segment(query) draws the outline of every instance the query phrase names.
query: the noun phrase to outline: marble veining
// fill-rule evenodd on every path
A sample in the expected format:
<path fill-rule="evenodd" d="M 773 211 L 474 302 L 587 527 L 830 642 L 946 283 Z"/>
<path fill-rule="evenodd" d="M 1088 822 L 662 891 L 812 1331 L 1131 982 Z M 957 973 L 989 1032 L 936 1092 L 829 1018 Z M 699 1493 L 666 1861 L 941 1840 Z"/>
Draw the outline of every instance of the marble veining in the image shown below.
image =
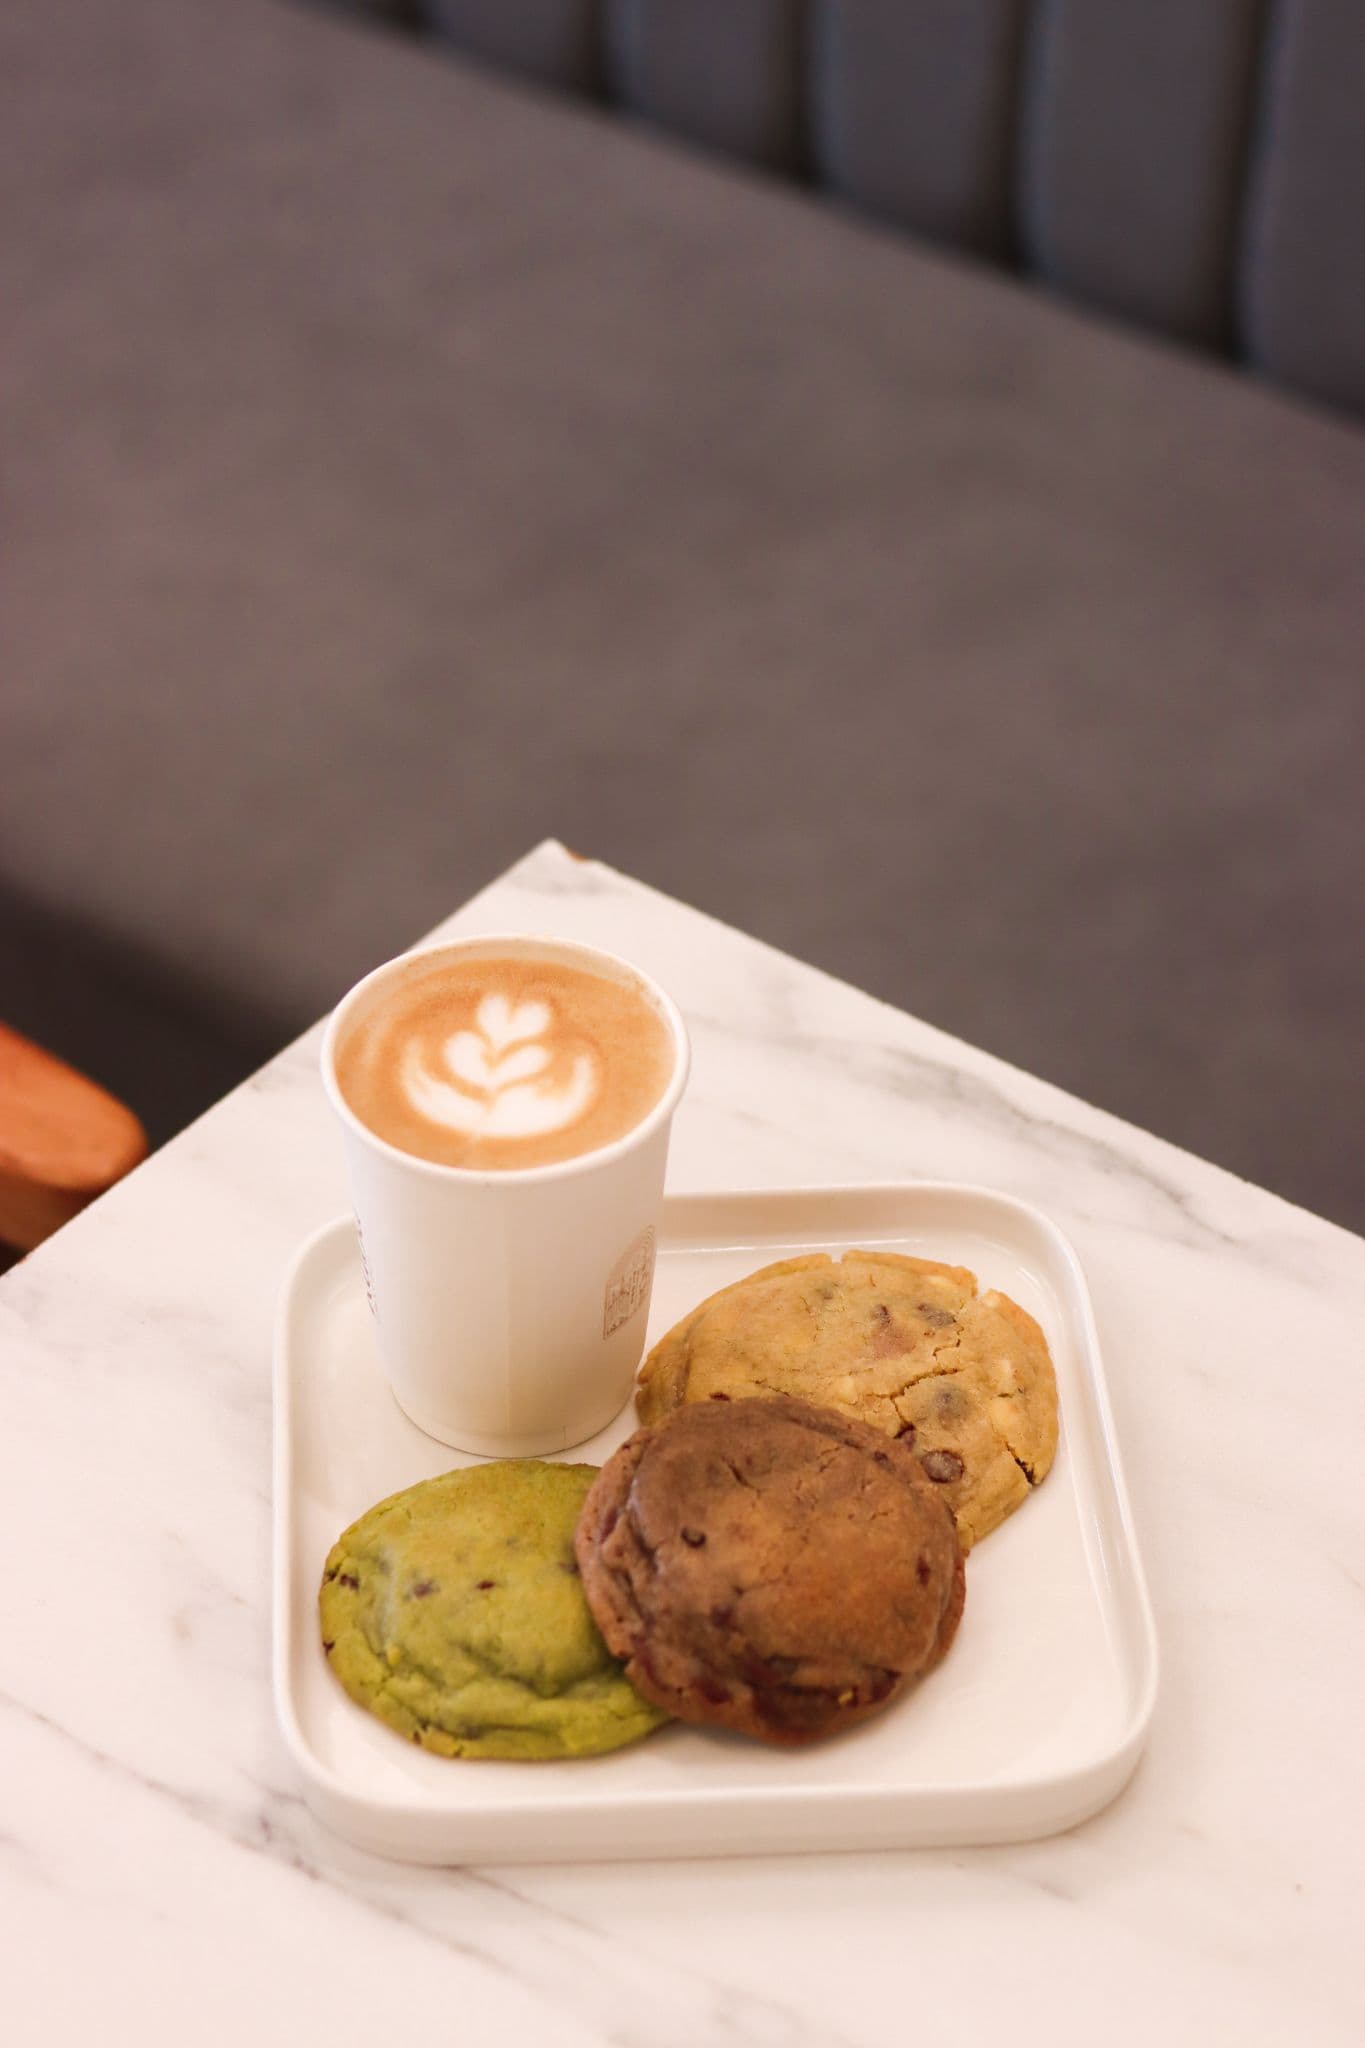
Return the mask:
<path fill-rule="evenodd" d="M 1357 1963 L 1364 1777 L 1346 1706 L 1365 1678 L 1365 1529 L 1357 1467 L 1365 1430 L 1365 1246 L 1356 1238 L 549 841 L 460 911 L 442 931 L 548 930 L 622 951 L 670 987 L 689 1017 L 697 1056 L 669 1171 L 675 1188 L 931 1177 L 976 1180 L 1038 1201 L 1076 1241 L 1092 1287 L 1164 1652 L 1163 1690 L 1147 1758 L 1114 1806 L 1067 1837 L 978 1851 L 440 1872 L 383 1864 L 330 1837 L 305 1811 L 274 1729 L 269 1689 L 270 1350 L 278 1283 L 297 1241 L 346 1206 L 339 1148 L 317 1082 L 314 1030 L 0 1283 L 0 1495 L 11 1540 L 0 1643 L 0 1925 L 6 1930 L 2 2022 L 15 2043 L 371 2042 L 400 2016 L 431 2038 L 592 2048 L 879 2048 L 929 2032 L 958 2040 L 1352 2043 L 1365 2037 L 1365 1983 Z"/>

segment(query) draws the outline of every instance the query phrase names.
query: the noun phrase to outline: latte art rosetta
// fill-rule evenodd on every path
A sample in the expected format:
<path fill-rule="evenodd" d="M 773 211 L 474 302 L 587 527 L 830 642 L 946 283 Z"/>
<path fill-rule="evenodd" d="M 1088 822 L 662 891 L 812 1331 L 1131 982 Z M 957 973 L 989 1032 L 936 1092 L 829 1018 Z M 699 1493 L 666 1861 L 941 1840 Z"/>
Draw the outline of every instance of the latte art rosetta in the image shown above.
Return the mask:
<path fill-rule="evenodd" d="M 387 987 L 359 1011 L 338 1040 L 334 1058 L 338 1089 L 358 1118 L 382 1141 L 434 1163 L 483 1171 L 527 1169 L 562 1161 L 611 1144 L 628 1134 L 658 1102 L 676 1065 L 676 1053 L 668 1025 L 640 984 L 595 973 L 564 960 L 474 952 L 428 958 L 418 955 L 395 967 Z"/>
<path fill-rule="evenodd" d="M 438 1052 L 445 1074 L 433 1073 L 427 1048 L 415 1040 L 404 1049 L 401 1070 L 402 1085 L 413 1110 L 430 1122 L 474 1137 L 529 1138 L 567 1129 L 591 1109 L 599 1092 L 598 1062 L 590 1048 L 567 1042 L 549 1003 L 540 999 L 514 1003 L 501 993 L 489 992 L 479 1003 L 472 1028 L 461 1029 L 446 1037 Z"/>

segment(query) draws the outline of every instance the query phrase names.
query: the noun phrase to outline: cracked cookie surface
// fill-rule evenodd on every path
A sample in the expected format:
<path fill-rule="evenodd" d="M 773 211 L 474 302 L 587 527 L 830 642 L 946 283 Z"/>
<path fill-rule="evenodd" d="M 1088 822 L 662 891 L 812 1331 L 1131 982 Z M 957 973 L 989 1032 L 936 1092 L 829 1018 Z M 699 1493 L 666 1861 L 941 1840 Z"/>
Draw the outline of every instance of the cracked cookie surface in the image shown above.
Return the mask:
<path fill-rule="evenodd" d="M 597 1469 L 591 1465 L 508 1460 L 450 1472 L 381 1501 L 346 1530 L 328 1555 L 318 1600 L 323 1648 L 332 1671 L 350 1696 L 400 1735 L 446 1757 L 534 1759 L 580 1756 L 614 1749 L 648 1734 L 667 1717 L 638 1695 L 600 1635 L 584 1597 L 573 1549 L 574 1526 Z"/>
<path fill-rule="evenodd" d="M 889 1253 L 850 1250 L 839 1261 L 817 1253 L 771 1265 L 705 1300 L 661 1339 L 643 1365 L 636 1405 L 642 1423 L 655 1422 L 681 1404 L 790 1394 L 859 1419 L 911 1448 L 952 1509 L 964 1549 L 997 1527 L 1048 1474 L 1058 1441 L 1056 1381 L 1047 1345 L 1037 1322 L 1007 1295 L 981 1291 L 969 1270 Z"/>
<path fill-rule="evenodd" d="M 782 1396 L 770 1400 L 682 1406 L 654 1427 L 641 1429 L 609 1459 L 588 1495 L 575 1539 L 584 1588 L 603 1635 L 643 1694 L 684 1721 L 717 1724 L 781 1744 L 805 1743 L 868 1717 L 930 1671 L 948 1650 L 961 1616 L 965 1586 L 961 1549 L 947 1504 L 909 1449 L 849 1417 Z"/>

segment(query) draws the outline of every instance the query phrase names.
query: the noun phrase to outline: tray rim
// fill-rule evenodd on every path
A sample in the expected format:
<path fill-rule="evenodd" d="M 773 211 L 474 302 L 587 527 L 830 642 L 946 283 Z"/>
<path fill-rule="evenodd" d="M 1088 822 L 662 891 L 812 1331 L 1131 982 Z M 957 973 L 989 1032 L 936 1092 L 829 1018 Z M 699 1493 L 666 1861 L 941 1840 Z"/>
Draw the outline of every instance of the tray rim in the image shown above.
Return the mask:
<path fill-rule="evenodd" d="M 556 1796 L 552 1805 L 533 1794 L 504 1801 L 495 1808 L 451 1809 L 414 1797 L 366 1798 L 318 1758 L 301 1725 L 288 1676 L 292 1636 L 293 1446 L 289 1406 L 290 1334 L 304 1277 L 327 1258 L 357 1259 L 351 1213 L 335 1215 L 300 1242 L 282 1279 L 275 1318 L 272 1359 L 272 1687 L 278 1725 L 314 1816 L 355 1845 L 409 1863 L 590 1861 L 975 1845 L 1046 1838 L 1092 1818 L 1115 1798 L 1135 1771 L 1149 1734 L 1159 1686 L 1158 1639 L 1085 1271 L 1069 1238 L 1046 1212 L 1021 1197 L 983 1185 L 945 1180 L 874 1180 L 767 1188 L 759 1186 L 666 1192 L 659 1218 L 659 1253 L 725 1246 L 713 1230 L 701 1232 L 695 1219 L 720 1207 L 770 1233 L 782 1229 L 782 1213 L 825 1203 L 907 1199 L 918 1205 L 957 1200 L 1011 1214 L 1043 1234 L 1067 1281 L 1082 1343 L 1082 1369 L 1097 1421 L 1125 1575 L 1135 1672 L 1132 1708 L 1118 1736 L 1065 1767 L 1010 1778 L 1005 1788 L 975 1780 L 921 1787 L 803 1785 L 672 1788 L 643 1793 L 598 1786 Z M 518 1848 L 522 1824 L 554 1818 L 688 1819 L 718 1814 L 738 1817 L 775 1808 L 795 1816 L 870 1813 L 893 1824 L 895 1814 L 945 1808 L 947 1816 L 927 1834 L 898 1836 L 893 1825 L 875 1830 L 882 1840 L 766 1841 L 752 1847 L 708 1843 L 702 1829 L 686 1827 L 690 1845 Z M 395 1849 L 392 1832 L 409 1826 L 437 1832 L 443 1826 L 508 1831 L 507 1854 L 486 1845 L 467 1851 L 426 1840 Z M 1016 1803 L 1075 1793 L 1052 1819 L 989 1819 L 1002 1790 Z"/>

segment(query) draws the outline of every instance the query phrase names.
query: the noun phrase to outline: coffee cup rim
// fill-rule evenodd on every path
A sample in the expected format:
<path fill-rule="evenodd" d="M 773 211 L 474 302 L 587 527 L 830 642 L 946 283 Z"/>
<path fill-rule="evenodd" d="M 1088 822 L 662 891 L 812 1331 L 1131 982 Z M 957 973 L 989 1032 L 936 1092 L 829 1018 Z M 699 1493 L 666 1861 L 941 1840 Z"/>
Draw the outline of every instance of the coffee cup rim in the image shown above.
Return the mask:
<path fill-rule="evenodd" d="M 623 956 L 585 941 L 524 932 L 461 935 L 434 941 L 425 940 L 375 966 L 347 990 L 334 1007 L 323 1032 L 319 1061 L 325 1094 L 344 1126 L 380 1155 L 442 1181 L 495 1186 L 549 1182 L 600 1168 L 638 1148 L 673 1116 L 690 1074 L 691 1052 L 689 1035 L 678 1004 L 650 974 Z M 437 956 L 499 952 L 558 960 L 559 964 L 612 969 L 605 977 L 637 984 L 667 1025 L 674 1047 L 674 1066 L 662 1094 L 641 1119 L 620 1137 L 562 1160 L 532 1166 L 503 1168 L 472 1168 L 424 1158 L 384 1139 L 359 1117 L 342 1093 L 335 1074 L 335 1049 L 349 1017 L 376 985 L 401 969 Z"/>

